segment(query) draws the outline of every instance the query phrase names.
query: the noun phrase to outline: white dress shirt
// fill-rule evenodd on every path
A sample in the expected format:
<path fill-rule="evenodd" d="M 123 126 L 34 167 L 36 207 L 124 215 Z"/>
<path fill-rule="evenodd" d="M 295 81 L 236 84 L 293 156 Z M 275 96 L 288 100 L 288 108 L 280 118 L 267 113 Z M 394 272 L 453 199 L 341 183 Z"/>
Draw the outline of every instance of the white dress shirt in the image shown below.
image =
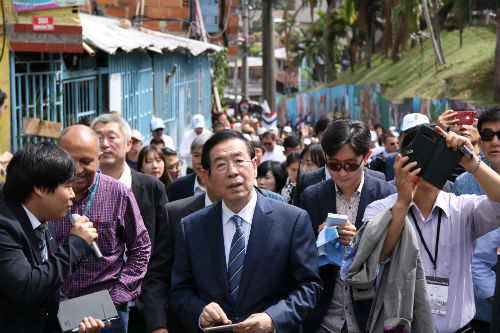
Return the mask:
<path fill-rule="evenodd" d="M 257 201 L 257 194 L 254 188 L 252 191 L 252 197 L 248 204 L 238 213 L 232 212 L 226 205 L 222 199 L 222 217 L 223 233 L 225 253 L 226 265 L 227 267 L 230 250 L 232 239 L 236 230 L 235 223 L 231 219 L 232 215 L 237 215 L 245 221 L 242 225 L 244 231 L 245 245 L 245 249 L 247 249 L 248 242 L 250 234 L 253 217 Z"/>
<path fill-rule="evenodd" d="M 193 190 L 194 195 L 203 194 L 201 193 L 206 193 L 206 188 L 201 185 L 200 184 L 198 181 L 198 176 L 196 176 L 195 179 L 194 186 L 194 190 Z"/>
<path fill-rule="evenodd" d="M 22 206 L 26 213 L 32 225 L 33 229 L 39 228 L 37 227 L 41 225 L 41 222 L 26 208 L 23 204 Z"/>
<path fill-rule="evenodd" d="M 131 171 L 130 167 L 125 162 L 125 167 L 123 172 L 122 173 L 122 174 L 118 180 L 124 184 L 129 188 L 131 189 L 132 184 L 132 180 Z"/>

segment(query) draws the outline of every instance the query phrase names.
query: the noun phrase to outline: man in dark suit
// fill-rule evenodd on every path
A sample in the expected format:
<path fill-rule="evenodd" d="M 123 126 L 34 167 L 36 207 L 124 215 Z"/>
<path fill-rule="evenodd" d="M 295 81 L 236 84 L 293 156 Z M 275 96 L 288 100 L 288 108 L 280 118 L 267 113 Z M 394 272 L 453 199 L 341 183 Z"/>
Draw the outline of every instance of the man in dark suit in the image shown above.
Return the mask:
<path fill-rule="evenodd" d="M 170 185 L 168 191 L 168 197 L 171 202 L 206 192 L 205 185 L 200 175 L 200 171 L 202 168 L 201 161 L 203 146 L 207 140 L 211 137 L 212 133 L 200 133 L 193 141 L 190 148 L 192 161 L 193 170 L 194 172 L 173 181 Z"/>
<path fill-rule="evenodd" d="M 348 222 L 339 229 L 339 241 L 347 246 L 357 230 L 361 227 L 363 214 L 367 205 L 376 200 L 382 199 L 396 191 L 395 187 L 364 172 L 365 162 L 369 155 L 371 139 L 369 129 L 363 122 L 346 119 L 337 119 L 330 124 L 324 133 L 321 143 L 322 147 L 325 152 L 330 179 L 321 182 L 306 188 L 301 198 L 301 206 L 309 213 L 314 231 L 316 235 L 326 226 L 326 219 L 329 213 L 336 213 L 348 216 Z M 324 289 L 319 304 L 311 313 L 303 325 L 307 331 L 344 332 L 364 332 L 372 301 L 353 301 L 348 284 L 340 279 L 338 266 L 328 264 L 320 267 L 320 275 L 324 284 Z"/>
<path fill-rule="evenodd" d="M 264 332 L 299 331 L 303 319 L 316 304 L 317 296 L 322 288 L 317 272 L 317 252 L 309 218 L 305 212 L 297 208 L 263 196 L 254 190 L 257 165 L 251 144 L 238 131 L 224 130 L 215 134 L 205 143 L 202 158 L 203 168 L 209 172 L 209 180 L 219 192 L 223 200 L 198 211 L 181 220 L 177 233 L 174 265 L 172 271 L 172 288 L 169 304 L 192 332 L 216 324 L 229 324 L 234 322 L 237 326 L 232 328 L 235 332 L 252 331 Z"/>
<path fill-rule="evenodd" d="M 142 285 L 142 299 L 144 302 L 144 311 L 145 315 L 147 332 L 162 333 L 169 332 L 183 332 L 190 331 L 180 321 L 177 315 L 173 311 L 171 306 L 167 308 L 170 285 L 170 278 L 173 261 L 175 253 L 175 239 L 179 222 L 183 218 L 191 214 L 220 200 L 221 198 L 217 193 L 217 189 L 213 188 L 207 171 L 203 169 L 200 174 L 206 186 L 206 193 L 182 199 L 166 204 L 167 218 L 167 223 L 164 223 L 158 234 L 157 242 L 152 254 L 149 268 Z M 276 200 L 276 193 L 255 187 L 255 190 L 265 196 Z"/>
<path fill-rule="evenodd" d="M 60 293 L 59 289 L 63 282 L 72 274 L 91 252 L 90 244 L 97 239 L 97 233 L 92 224 L 86 217 L 81 217 L 71 229 L 67 241 L 57 248 L 52 225 L 45 221 L 58 219 L 66 215 L 71 206 L 74 195 L 72 188 L 76 169 L 74 161 L 68 153 L 52 143 L 38 143 L 17 152 L 7 167 L 7 178 L 3 189 L 4 199 L 0 203 L 0 296 L 0 319 L 2 323 L 0 332 L 51 332 L 60 330 L 57 321 Z M 98 331 L 104 327 L 102 322 L 86 318 L 80 325 L 80 331 Z"/>
<path fill-rule="evenodd" d="M 96 132 L 101 133 L 101 138 L 106 130 L 113 127 L 118 129 L 117 135 L 123 137 L 123 143 L 116 145 L 110 140 L 102 140 L 101 147 L 104 151 L 109 151 L 108 155 L 101 159 L 100 165 L 102 173 L 119 180 L 127 186 L 131 188 L 138 206 L 145 226 L 148 232 L 151 243 L 151 248 L 154 248 L 154 243 L 156 239 L 156 235 L 162 224 L 166 222 L 166 216 L 165 205 L 168 201 L 164 184 L 159 180 L 152 176 L 139 172 L 130 168 L 126 162 L 126 153 L 132 148 L 131 130 L 128 124 L 122 117 L 116 115 L 106 114 L 98 117 L 94 120 L 91 126 Z M 133 333 L 136 332 L 140 333 L 144 332 L 145 327 L 143 313 L 143 305 L 141 299 L 141 295 L 135 302 L 135 306 L 130 307 L 129 318 L 129 332 Z"/>
<path fill-rule="evenodd" d="M 310 186 L 331 178 L 328 169 L 326 165 L 325 166 L 307 173 L 300 175 L 299 177 L 294 195 L 294 199 L 293 204 L 299 207 L 300 203 L 300 198 L 303 192 L 306 188 Z M 366 174 L 379 179 L 385 180 L 385 175 L 381 172 L 367 168 L 364 168 L 365 175 Z"/>

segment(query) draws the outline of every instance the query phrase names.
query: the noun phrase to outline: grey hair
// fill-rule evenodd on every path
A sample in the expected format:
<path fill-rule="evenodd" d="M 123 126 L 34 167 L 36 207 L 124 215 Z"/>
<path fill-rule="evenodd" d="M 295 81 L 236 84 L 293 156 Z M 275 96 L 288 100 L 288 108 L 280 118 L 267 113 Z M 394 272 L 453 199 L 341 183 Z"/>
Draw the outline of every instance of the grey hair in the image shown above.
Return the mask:
<path fill-rule="evenodd" d="M 193 152 L 193 150 L 194 150 L 203 146 L 206 142 L 212 135 L 212 133 L 210 132 L 204 132 L 197 136 L 193 141 L 190 147 L 190 151 Z"/>
<path fill-rule="evenodd" d="M 62 139 L 72 127 L 75 126 L 75 125 L 71 126 L 69 126 L 67 127 L 62 130 L 58 138 L 58 140 L 59 146 Z M 89 132 L 95 137 L 97 145 L 97 150 L 99 154 L 101 151 L 100 146 L 100 142 L 99 137 L 95 131 L 89 129 Z M 83 126 L 88 127 L 84 125 L 80 125 Z"/>
<path fill-rule="evenodd" d="M 120 128 L 120 130 L 124 136 L 125 146 L 126 146 L 128 142 L 131 138 L 131 129 L 129 125 L 126 120 L 122 117 L 118 115 L 107 113 L 108 114 L 103 114 L 94 119 L 90 126 L 95 132 L 95 127 L 99 124 L 118 123 Z"/>

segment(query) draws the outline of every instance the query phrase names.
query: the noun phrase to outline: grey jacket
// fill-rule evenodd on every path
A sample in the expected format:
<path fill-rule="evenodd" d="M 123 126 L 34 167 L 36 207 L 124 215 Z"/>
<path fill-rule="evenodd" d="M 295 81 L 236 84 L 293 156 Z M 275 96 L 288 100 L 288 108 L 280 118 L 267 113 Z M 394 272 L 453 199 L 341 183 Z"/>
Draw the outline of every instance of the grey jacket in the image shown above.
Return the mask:
<path fill-rule="evenodd" d="M 367 326 L 368 332 L 381 332 L 388 331 L 420 333 L 428 333 L 435 332 L 432 316 L 428 300 L 425 275 L 414 230 L 407 217 L 399 240 L 394 249 L 389 261 L 380 266 L 383 271 L 376 282 L 379 269 L 379 258 L 387 232 L 388 225 L 392 218 L 391 209 L 380 213 L 374 220 L 365 223 L 358 231 L 353 239 L 352 244 L 355 253 L 353 261 L 346 274 L 346 281 L 351 285 L 354 299 L 361 299 L 374 298 Z"/>

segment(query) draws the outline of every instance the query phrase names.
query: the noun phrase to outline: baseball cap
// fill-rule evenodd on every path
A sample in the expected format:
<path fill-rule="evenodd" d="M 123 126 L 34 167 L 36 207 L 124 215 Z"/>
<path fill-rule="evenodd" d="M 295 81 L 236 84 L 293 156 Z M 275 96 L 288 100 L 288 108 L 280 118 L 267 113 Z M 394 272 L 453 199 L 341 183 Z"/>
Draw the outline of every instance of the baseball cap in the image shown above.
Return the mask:
<path fill-rule="evenodd" d="M 203 115 L 199 114 L 197 114 L 192 117 L 192 127 L 195 128 L 204 128 L 205 126 L 204 119 Z"/>
<path fill-rule="evenodd" d="M 256 134 L 259 136 L 263 135 L 266 131 L 266 129 L 261 127 L 258 129 Z"/>
<path fill-rule="evenodd" d="M 418 125 L 425 124 L 429 124 L 430 122 L 427 116 L 423 114 L 419 113 L 412 113 L 404 116 L 402 120 L 401 127 L 401 132 L 407 131 L 408 130 Z"/>
<path fill-rule="evenodd" d="M 131 132 L 131 138 L 133 138 L 139 141 L 143 141 L 143 138 L 141 134 L 138 130 L 134 129 Z"/>
<path fill-rule="evenodd" d="M 150 125 L 151 130 L 154 131 L 158 129 L 164 128 L 165 127 L 163 122 L 161 118 L 156 118 L 156 117 L 151 120 Z"/>
<path fill-rule="evenodd" d="M 290 126 L 286 126 L 283 128 L 283 132 L 290 133 L 292 133 L 292 128 Z"/>

